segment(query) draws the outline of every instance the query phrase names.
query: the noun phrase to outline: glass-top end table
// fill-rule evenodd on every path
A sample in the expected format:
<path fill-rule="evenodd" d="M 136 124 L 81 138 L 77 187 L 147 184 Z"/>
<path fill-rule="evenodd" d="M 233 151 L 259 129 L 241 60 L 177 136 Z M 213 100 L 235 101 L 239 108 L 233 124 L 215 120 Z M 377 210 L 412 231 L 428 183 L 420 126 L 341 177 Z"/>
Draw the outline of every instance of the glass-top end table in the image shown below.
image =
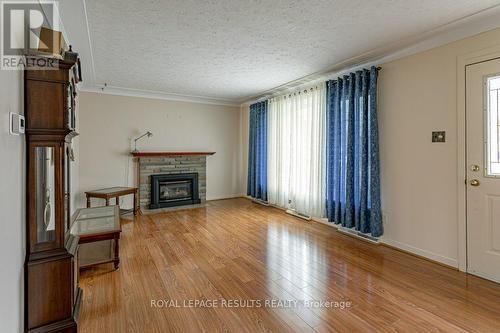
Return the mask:
<path fill-rule="evenodd" d="M 106 206 L 102 207 L 86 208 L 78 210 L 74 223 L 73 223 L 71 232 L 78 235 L 79 237 L 111 232 L 117 231 L 121 231 L 121 227 L 119 215 L 119 207 L 115 205 L 116 206 Z"/>
<path fill-rule="evenodd" d="M 112 240 L 114 243 L 113 255 L 106 259 L 91 263 L 84 264 L 84 267 L 110 262 L 114 262 L 114 268 L 118 270 L 120 261 L 119 256 L 119 243 L 121 228 L 119 213 L 119 206 L 109 206 L 77 209 L 70 233 L 79 237 L 79 244 L 93 243 Z"/>
<path fill-rule="evenodd" d="M 133 208 L 128 210 L 124 209 L 120 210 L 120 214 L 125 214 L 131 212 L 136 216 L 138 209 L 138 202 L 137 198 L 138 192 L 138 188 L 134 187 L 130 187 L 116 186 L 117 187 L 112 187 L 90 191 L 85 192 L 87 201 L 87 208 L 91 208 L 91 198 L 97 198 L 104 199 L 106 206 L 110 206 L 110 199 L 115 198 L 115 204 L 119 206 L 119 200 L 121 196 L 129 195 L 133 195 Z"/>

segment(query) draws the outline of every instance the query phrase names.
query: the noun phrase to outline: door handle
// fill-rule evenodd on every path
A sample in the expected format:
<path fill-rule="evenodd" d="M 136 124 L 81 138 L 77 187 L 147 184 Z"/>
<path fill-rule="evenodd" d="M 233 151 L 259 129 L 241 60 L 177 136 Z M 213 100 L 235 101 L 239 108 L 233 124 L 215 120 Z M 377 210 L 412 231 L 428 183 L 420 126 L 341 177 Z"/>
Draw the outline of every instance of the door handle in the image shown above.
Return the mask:
<path fill-rule="evenodd" d="M 480 168 L 479 165 L 471 165 L 470 169 L 472 170 L 470 171 L 477 172 L 481 169 Z"/>
<path fill-rule="evenodd" d="M 481 185 L 480 184 L 479 180 L 475 179 L 472 180 L 468 183 L 472 186 L 473 186 L 477 187 Z"/>

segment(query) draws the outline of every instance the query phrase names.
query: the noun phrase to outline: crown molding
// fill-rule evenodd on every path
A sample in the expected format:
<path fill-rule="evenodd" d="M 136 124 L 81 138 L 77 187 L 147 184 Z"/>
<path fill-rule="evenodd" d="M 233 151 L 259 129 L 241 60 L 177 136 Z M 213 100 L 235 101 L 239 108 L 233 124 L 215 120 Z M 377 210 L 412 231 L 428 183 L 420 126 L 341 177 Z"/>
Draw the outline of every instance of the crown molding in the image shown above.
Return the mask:
<path fill-rule="evenodd" d="M 81 86 L 79 90 L 84 92 L 88 92 L 113 95 L 144 98 L 164 100 L 202 104 L 237 107 L 241 106 L 239 102 L 231 100 L 221 99 L 203 96 L 187 95 L 171 93 L 166 93 L 158 91 L 143 90 L 137 89 L 119 87 L 106 85 L 95 85 L 93 86 Z"/>
<path fill-rule="evenodd" d="M 364 53 L 337 63 L 325 70 L 314 73 L 262 92 L 258 94 L 237 99 L 221 99 L 205 96 L 195 96 L 164 92 L 135 89 L 112 86 L 105 87 L 96 83 L 95 69 L 89 25 L 85 0 L 63 1 L 58 7 L 63 7 L 61 21 L 69 36 L 76 39 L 72 42 L 80 41 L 78 48 L 84 68 L 84 84 L 80 89 L 81 91 L 137 97 L 208 104 L 230 106 L 245 106 L 259 100 L 276 96 L 301 87 L 308 84 L 313 84 L 317 81 L 329 79 L 360 68 L 383 64 L 392 61 L 421 52 L 500 27 L 500 5 L 496 5 L 486 9 L 447 23 L 423 33 L 412 36 Z"/>
<path fill-rule="evenodd" d="M 241 106 L 243 107 L 258 101 L 274 97 L 301 88 L 305 85 L 313 84 L 319 81 L 332 79 L 362 68 L 366 68 L 374 65 L 383 67 L 383 64 L 463 39 L 498 28 L 500 25 L 500 5 L 496 5 L 491 7 L 442 25 L 438 27 L 417 35 L 384 46 L 380 48 L 374 49 L 331 66 L 328 70 L 317 72 L 289 82 L 263 92 L 240 100 Z"/>

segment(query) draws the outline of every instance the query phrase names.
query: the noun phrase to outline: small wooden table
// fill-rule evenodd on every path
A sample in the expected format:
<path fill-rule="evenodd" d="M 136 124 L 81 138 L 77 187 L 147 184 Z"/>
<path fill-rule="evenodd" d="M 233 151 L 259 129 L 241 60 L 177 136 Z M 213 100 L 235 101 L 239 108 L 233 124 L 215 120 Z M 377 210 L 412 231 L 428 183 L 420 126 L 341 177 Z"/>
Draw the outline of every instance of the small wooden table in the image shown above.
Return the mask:
<path fill-rule="evenodd" d="M 79 236 L 79 245 L 90 243 L 94 243 L 108 240 L 113 242 L 113 248 L 111 254 L 97 260 L 92 261 L 92 258 L 79 258 L 81 268 L 106 263 L 113 262 L 115 270 L 119 268 L 120 261 L 119 254 L 119 243 L 121 228 L 118 206 L 109 206 L 105 207 L 85 208 L 77 210 L 75 218 L 71 228 L 71 234 Z M 83 254 L 80 251 L 79 255 Z M 82 261 L 82 259 L 88 259 Z"/>
<path fill-rule="evenodd" d="M 87 208 L 91 207 L 91 197 L 105 199 L 106 206 L 109 206 L 111 198 L 115 198 L 115 203 L 119 208 L 119 199 L 121 196 L 133 194 L 133 209 L 128 210 L 120 209 L 120 214 L 125 214 L 131 212 L 136 216 L 137 210 L 137 195 L 138 189 L 134 187 L 113 187 L 109 188 L 101 189 L 98 190 L 85 192 L 87 201 Z"/>

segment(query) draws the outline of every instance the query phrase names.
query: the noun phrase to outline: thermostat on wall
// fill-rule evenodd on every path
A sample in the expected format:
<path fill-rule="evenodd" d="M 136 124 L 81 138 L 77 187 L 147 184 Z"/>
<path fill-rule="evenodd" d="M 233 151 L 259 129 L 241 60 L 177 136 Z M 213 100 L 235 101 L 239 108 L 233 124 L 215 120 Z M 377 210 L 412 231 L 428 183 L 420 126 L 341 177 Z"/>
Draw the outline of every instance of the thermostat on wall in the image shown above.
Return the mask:
<path fill-rule="evenodd" d="M 25 132 L 25 117 L 22 115 L 10 112 L 10 133 L 13 135 L 17 135 L 24 134 Z"/>

